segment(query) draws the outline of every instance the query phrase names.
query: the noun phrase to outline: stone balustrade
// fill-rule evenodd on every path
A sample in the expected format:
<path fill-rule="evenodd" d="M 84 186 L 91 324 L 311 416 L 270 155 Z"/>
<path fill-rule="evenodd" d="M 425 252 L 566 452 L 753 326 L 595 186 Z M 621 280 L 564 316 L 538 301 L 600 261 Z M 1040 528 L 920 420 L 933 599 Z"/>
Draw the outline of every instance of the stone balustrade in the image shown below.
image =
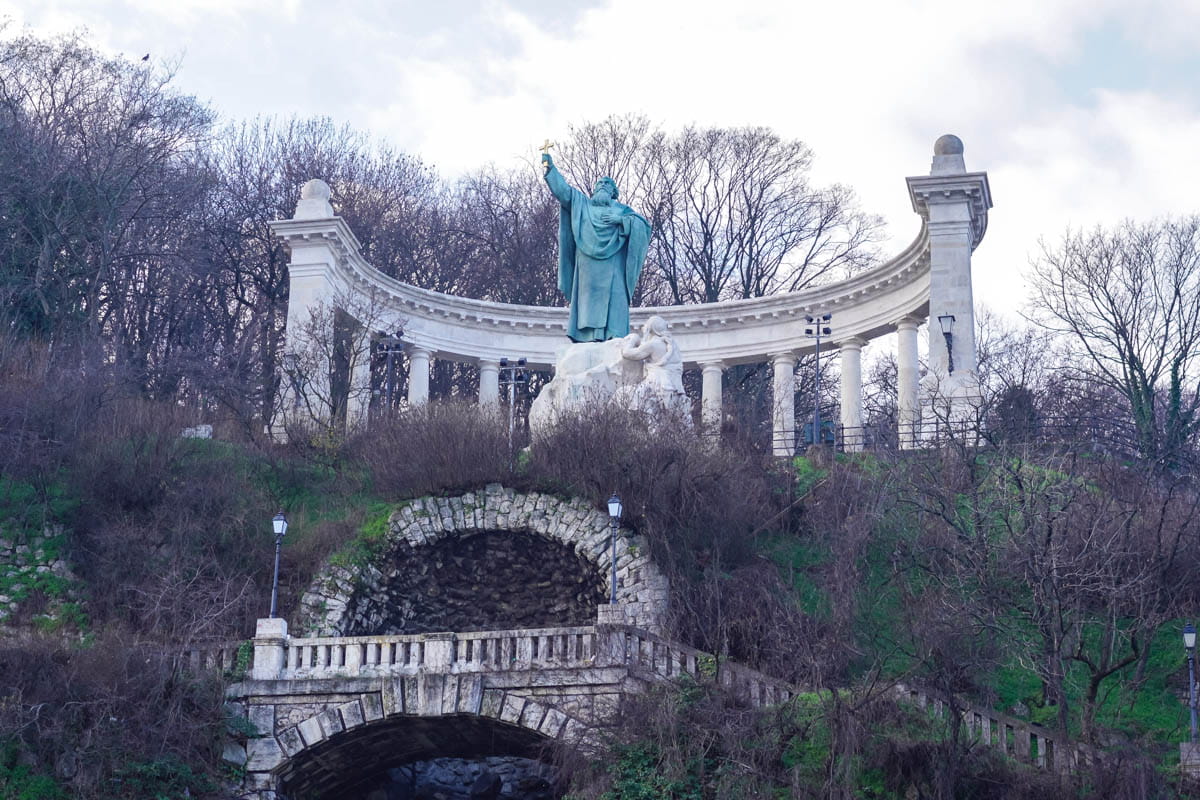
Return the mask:
<path fill-rule="evenodd" d="M 244 643 L 219 643 L 215 644 L 192 645 L 182 650 L 178 655 L 178 664 L 183 671 L 194 673 L 217 671 L 222 674 L 233 675 L 250 667 L 253 659 L 247 651 L 244 662 L 239 664 L 239 655 Z"/>
<path fill-rule="evenodd" d="M 456 674 L 623 667 L 642 680 L 669 680 L 687 676 L 714 679 L 756 708 L 781 704 L 795 696 L 796 689 L 783 681 L 628 625 L 610 624 L 602 617 L 600 625 L 518 630 L 352 637 L 271 638 L 266 646 L 278 648 L 276 680 L 309 680 L 426 674 Z M 1024 763 L 1065 773 L 1096 758 L 1091 748 L 1038 725 L 959 700 L 955 702 L 970 740 Z M 234 675 L 257 665 L 242 652 L 242 643 L 192 646 L 179 654 L 180 665 L 190 672 L 213 671 Z M 899 683 L 894 690 L 897 697 L 944 719 L 952 705 L 935 692 Z"/>
<path fill-rule="evenodd" d="M 970 739 L 983 746 L 996 749 L 1008 757 L 1045 769 L 1066 773 L 1073 771 L 1082 763 L 1092 763 L 1096 753 L 1085 744 L 1074 742 L 1041 726 L 987 709 L 957 700 L 956 704 Z M 901 684 L 895 687 L 896 695 L 902 700 L 931 711 L 936 716 L 945 718 L 951 707 L 945 699 L 935 693 Z"/>
<path fill-rule="evenodd" d="M 594 626 L 520 630 L 351 637 L 288 638 L 280 647 L 285 651 L 276 679 L 373 676 L 382 674 L 409 675 L 423 671 L 454 674 L 474 672 L 525 670 L 590 666 L 594 660 L 596 633 Z"/>
<path fill-rule="evenodd" d="M 746 700 L 754 707 L 770 706 L 786 702 L 795 695 L 795 689 L 789 684 L 733 662 L 721 661 L 711 655 L 680 644 L 668 641 L 645 631 L 629 627 L 612 630 L 608 644 L 614 662 L 626 665 L 636 674 L 658 678 L 673 679 L 686 674 L 693 677 L 715 677 L 720 684 Z"/>

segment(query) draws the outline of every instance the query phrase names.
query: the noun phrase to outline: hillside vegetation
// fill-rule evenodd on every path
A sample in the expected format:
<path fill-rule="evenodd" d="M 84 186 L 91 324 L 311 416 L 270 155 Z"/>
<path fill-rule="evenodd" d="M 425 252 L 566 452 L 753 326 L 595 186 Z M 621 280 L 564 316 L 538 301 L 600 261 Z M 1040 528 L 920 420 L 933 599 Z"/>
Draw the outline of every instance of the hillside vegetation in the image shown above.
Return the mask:
<path fill-rule="evenodd" d="M 147 797 L 220 795 L 223 720 L 219 679 L 183 678 L 162 655 L 187 642 L 242 640 L 268 605 L 273 542 L 269 517 L 282 508 L 290 518 L 281 578 L 281 614 L 293 615 L 302 589 L 323 560 L 372 534 L 376 510 L 411 496 L 458 492 L 491 483 L 601 501 L 614 490 L 623 496 L 627 522 L 646 538 L 672 582 L 673 636 L 713 654 L 792 681 L 806 690 L 795 702 L 770 712 L 750 712 L 707 678 L 655 692 L 624 710 L 605 759 L 582 763 L 560 753 L 573 797 L 1040 797 L 1072 790 L 1082 796 L 1171 796 L 1172 757 L 1187 722 L 1178 617 L 1195 607 L 1196 490 L 1115 460 L 1061 448 L 952 446 L 904 456 L 818 456 L 780 463 L 730 429 L 720 449 L 690 435 L 657 433 L 610 410 L 570 422 L 519 460 L 508 459 L 506 422 L 467 406 L 437 404 L 386 420 L 359 438 L 278 444 L 180 438 L 187 411 L 112 391 L 109 381 L 39 357 L 37 347 L 11 347 L 0 371 L 5 440 L 3 537 L 16 542 L 52 531 L 44 541 L 71 566 L 71 578 L 30 583 L 15 601 L 0 651 L 7 687 L 0 709 L 1 785 L 6 797 Z M 1069 779 L 1035 773 L 972 746 L 960 727 L 888 699 L 896 680 L 921 685 L 1040 722 L 1096 745 L 1111 757 Z"/>

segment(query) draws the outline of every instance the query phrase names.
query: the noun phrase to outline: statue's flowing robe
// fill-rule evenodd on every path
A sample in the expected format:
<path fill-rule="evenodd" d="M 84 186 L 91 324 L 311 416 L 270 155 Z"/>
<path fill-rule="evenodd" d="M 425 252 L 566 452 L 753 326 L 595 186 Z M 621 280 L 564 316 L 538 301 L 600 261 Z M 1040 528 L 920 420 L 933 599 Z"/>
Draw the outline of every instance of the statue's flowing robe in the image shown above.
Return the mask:
<path fill-rule="evenodd" d="M 648 250 L 651 228 L 649 222 L 629 207 L 614 201 L 611 206 L 593 206 L 590 197 L 568 185 L 556 168 L 551 167 L 544 178 L 560 205 L 558 286 L 571 303 L 567 334 L 575 342 L 604 341 L 629 334 L 629 305 Z M 620 224 L 601 224 L 598 215 L 606 209 L 620 213 Z"/>

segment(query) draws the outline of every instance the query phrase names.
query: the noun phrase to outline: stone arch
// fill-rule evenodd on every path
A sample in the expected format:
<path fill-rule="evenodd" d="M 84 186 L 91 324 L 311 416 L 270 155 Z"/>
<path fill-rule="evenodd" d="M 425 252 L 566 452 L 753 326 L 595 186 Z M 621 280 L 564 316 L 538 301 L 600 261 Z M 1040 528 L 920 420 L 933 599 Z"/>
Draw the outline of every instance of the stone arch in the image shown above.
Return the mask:
<path fill-rule="evenodd" d="M 298 797 L 344 796 L 382 776 L 389 767 L 440 757 L 475 758 L 494 755 L 541 759 L 547 755 L 546 745 L 559 743 L 574 747 L 594 744 L 591 728 L 554 706 L 502 689 L 484 688 L 478 679 L 456 688 L 457 699 L 442 709 L 442 696 L 453 679 L 432 681 L 432 686 L 415 677 L 406 682 L 397 680 L 393 694 L 364 694 L 343 703 L 331 703 L 318 711 L 304 706 L 275 708 L 274 737 L 266 737 L 277 749 L 278 757 L 259 787 Z"/>
<path fill-rule="evenodd" d="M 402 549 L 415 551 L 454 539 L 494 533 L 530 534 L 570 549 L 593 568 L 603 585 L 606 600 L 611 588 L 610 523 L 607 514 L 581 498 L 565 499 L 538 492 L 522 493 L 493 484 L 483 490 L 452 497 L 425 496 L 399 504 L 389 516 L 386 539 L 377 556 L 364 565 L 328 564 L 321 570 L 301 600 L 301 629 L 320 636 L 345 636 L 355 625 L 356 606 L 365 589 L 382 586 L 385 581 L 384 570 L 379 567 Z M 655 633 L 662 630 L 668 602 L 668 580 L 650 558 L 646 540 L 622 528 L 616 540 L 617 600 L 628 623 Z"/>

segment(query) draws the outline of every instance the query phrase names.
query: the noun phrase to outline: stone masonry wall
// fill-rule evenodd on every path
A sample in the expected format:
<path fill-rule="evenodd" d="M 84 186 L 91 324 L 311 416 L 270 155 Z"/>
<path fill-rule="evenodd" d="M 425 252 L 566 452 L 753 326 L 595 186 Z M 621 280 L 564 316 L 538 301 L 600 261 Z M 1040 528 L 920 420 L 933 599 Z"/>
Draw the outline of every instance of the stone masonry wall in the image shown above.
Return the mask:
<path fill-rule="evenodd" d="M 607 513 L 580 499 L 567 500 L 541 493 L 520 494 L 496 484 L 456 497 L 422 497 L 399 505 L 390 517 L 387 541 L 370 563 L 354 565 L 331 563 L 320 571 L 303 597 L 297 631 L 308 635 L 345 636 L 395 624 L 411 625 L 405 630 L 438 630 L 415 619 L 418 606 L 428 615 L 454 622 L 456 613 L 438 608 L 437 598 L 448 593 L 461 605 L 481 583 L 475 582 L 469 587 L 440 585 L 437 581 L 413 584 L 402 566 L 425 562 L 425 571 L 441 572 L 447 580 L 475 580 L 482 567 L 468 568 L 454 561 L 472 552 L 486 558 L 488 551 L 506 551 L 507 564 L 512 568 L 504 580 L 514 592 L 520 587 L 520 603 L 537 608 L 518 608 L 514 602 L 497 601 L 489 613 L 503 613 L 531 620 L 540 613 L 544 625 L 562 624 L 554 615 L 574 616 L 579 609 L 594 602 L 596 584 L 580 579 L 579 564 L 589 565 L 601 588 L 600 598 L 608 597 L 610 569 L 610 524 Z M 617 536 L 617 599 L 629 624 L 654 632 L 661 631 L 668 602 L 668 582 L 649 557 L 649 549 L 643 539 L 622 529 Z M 514 552 L 533 543 L 531 536 L 560 545 L 574 554 L 568 558 L 560 549 L 540 547 L 537 554 L 558 553 L 549 562 L 525 558 L 530 574 L 521 577 Z M 462 541 L 482 534 L 487 536 L 463 547 L 449 545 L 448 539 Z M 504 547 L 496 544 L 507 534 L 511 539 Z M 546 614 L 548 607 L 562 610 Z M 455 568 L 444 569 L 449 560 Z"/>
<path fill-rule="evenodd" d="M 604 583 L 592 564 L 567 545 L 521 531 L 494 531 L 444 539 L 415 549 L 407 542 L 400 542 L 389 562 L 359 572 L 360 580 L 346 610 L 350 621 L 344 633 L 351 636 L 403 634 L 448 631 L 474 631 L 593 625 L 599 604 L 607 601 Z"/>
<path fill-rule="evenodd" d="M 61 553 L 64 536 L 60 530 L 48 529 L 39 535 L 25 531 L 10 531 L 0 527 L 0 625 L 16 614 L 24 603 L 38 595 L 46 602 L 37 611 L 39 617 L 50 623 L 76 605 L 72 602 L 76 581 Z"/>

